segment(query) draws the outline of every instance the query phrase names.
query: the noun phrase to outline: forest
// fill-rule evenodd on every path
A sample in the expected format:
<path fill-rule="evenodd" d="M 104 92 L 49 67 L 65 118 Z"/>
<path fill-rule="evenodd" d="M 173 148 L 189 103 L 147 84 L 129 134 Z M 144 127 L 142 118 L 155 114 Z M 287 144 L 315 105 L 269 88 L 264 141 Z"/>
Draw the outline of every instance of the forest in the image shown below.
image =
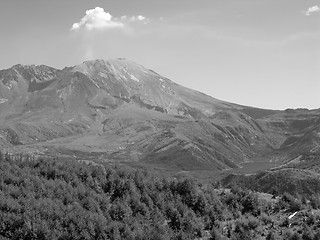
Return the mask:
<path fill-rule="evenodd" d="M 219 188 L 215 183 L 204 184 L 190 179 L 179 179 L 160 176 L 147 171 L 134 169 L 120 164 L 112 164 L 104 162 L 90 162 L 71 160 L 38 158 L 32 159 L 27 157 L 13 158 L 7 154 L 0 154 L 0 239 L 7 239 L 115 239 L 242 239 L 296 239 L 313 240 L 320 239 L 320 199 L 318 195 L 308 196 L 295 196 L 285 193 L 271 195 L 235 187 L 228 189 Z"/>

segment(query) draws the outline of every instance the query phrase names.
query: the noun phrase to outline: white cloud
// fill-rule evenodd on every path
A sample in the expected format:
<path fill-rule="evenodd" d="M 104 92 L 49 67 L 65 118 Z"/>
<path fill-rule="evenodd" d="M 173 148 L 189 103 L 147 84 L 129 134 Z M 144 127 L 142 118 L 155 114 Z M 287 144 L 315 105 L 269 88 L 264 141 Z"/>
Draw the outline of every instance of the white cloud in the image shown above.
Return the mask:
<path fill-rule="evenodd" d="M 86 15 L 78 22 L 73 24 L 71 30 L 77 30 L 83 27 L 88 30 L 99 29 L 124 28 L 124 24 L 121 22 L 113 19 L 113 18 L 110 13 L 105 12 L 103 8 L 97 7 L 95 9 L 91 9 L 86 11 Z"/>
<path fill-rule="evenodd" d="M 121 18 L 112 17 L 112 15 L 104 10 L 104 9 L 100 7 L 95 7 L 97 8 L 91 9 L 86 11 L 86 15 L 78 22 L 74 23 L 71 28 L 71 31 L 75 31 L 78 30 L 83 27 L 84 28 L 88 30 L 99 29 L 124 28 L 126 23 L 133 22 L 143 22 L 145 25 L 148 21 L 148 19 L 144 16 L 141 15 L 129 17 L 125 15 L 120 17 Z"/>
<path fill-rule="evenodd" d="M 305 11 L 305 15 L 308 16 L 309 16 L 313 13 L 320 12 L 320 7 L 318 5 L 314 5 L 316 6 L 313 6 L 307 9 L 309 10 Z"/>
<path fill-rule="evenodd" d="M 149 20 L 146 17 L 141 15 L 128 17 L 128 16 L 125 15 L 119 18 L 123 21 L 137 22 L 139 21 L 143 22 L 147 22 Z"/>
<path fill-rule="evenodd" d="M 143 15 L 138 15 L 137 18 L 137 20 L 141 21 L 146 20 L 146 17 L 142 16 Z"/>

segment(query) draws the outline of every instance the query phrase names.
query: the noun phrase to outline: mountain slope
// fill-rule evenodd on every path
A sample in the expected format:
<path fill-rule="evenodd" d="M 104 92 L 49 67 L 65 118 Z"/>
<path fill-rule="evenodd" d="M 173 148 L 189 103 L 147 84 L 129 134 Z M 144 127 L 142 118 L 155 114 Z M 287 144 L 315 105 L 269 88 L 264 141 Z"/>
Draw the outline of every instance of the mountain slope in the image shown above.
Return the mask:
<path fill-rule="evenodd" d="M 192 170 L 197 169 L 223 170 L 236 167 L 243 162 L 265 160 L 271 158 L 288 159 L 298 153 L 293 146 L 302 140 L 301 136 L 311 134 L 319 123 L 320 112 L 301 110 L 294 112 L 285 112 L 252 108 L 222 101 L 179 85 L 149 69 L 125 59 L 87 61 L 75 66 L 59 70 L 45 66 L 30 66 L 16 65 L 9 69 L 0 71 L 0 146 L 11 152 L 26 152 L 32 154 L 48 154 L 83 159 L 92 157 L 104 159 L 108 161 L 137 162 L 174 169 Z M 319 143 L 317 138 L 311 145 L 307 140 L 303 152 Z"/>

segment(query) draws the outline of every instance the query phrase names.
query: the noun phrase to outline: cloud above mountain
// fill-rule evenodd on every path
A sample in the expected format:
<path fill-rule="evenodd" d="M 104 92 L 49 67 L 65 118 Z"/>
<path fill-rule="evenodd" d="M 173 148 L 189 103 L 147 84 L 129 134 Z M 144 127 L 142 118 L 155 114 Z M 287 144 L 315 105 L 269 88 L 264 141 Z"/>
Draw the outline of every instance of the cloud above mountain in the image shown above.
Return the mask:
<path fill-rule="evenodd" d="M 139 21 L 143 21 L 147 20 L 146 17 L 145 17 L 141 15 L 129 17 L 125 15 L 121 17 L 122 20 L 127 21 L 132 21 L 130 22 Z"/>
<path fill-rule="evenodd" d="M 113 17 L 110 13 L 105 11 L 104 9 L 100 7 L 95 7 L 97 8 L 86 10 L 86 16 L 82 17 L 80 21 L 73 24 L 70 30 L 72 31 L 76 31 L 81 29 L 85 29 L 89 31 L 94 30 L 119 29 L 123 28 L 130 22 L 142 22 L 146 24 L 149 20 L 147 18 L 141 15 L 135 16 L 123 16 L 119 18 Z"/>
<path fill-rule="evenodd" d="M 305 11 L 305 15 L 308 16 L 309 16 L 314 13 L 320 12 L 320 7 L 318 5 L 314 5 L 316 6 L 309 7 L 307 11 Z"/>

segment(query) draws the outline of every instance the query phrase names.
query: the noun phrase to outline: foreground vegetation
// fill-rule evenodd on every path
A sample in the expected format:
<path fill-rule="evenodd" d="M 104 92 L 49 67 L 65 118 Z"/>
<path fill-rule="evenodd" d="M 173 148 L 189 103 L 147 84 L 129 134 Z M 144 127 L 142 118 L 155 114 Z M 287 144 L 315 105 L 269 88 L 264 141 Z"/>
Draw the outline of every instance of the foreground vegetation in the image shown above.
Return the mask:
<path fill-rule="evenodd" d="M 259 171 L 254 174 L 239 174 L 235 173 L 227 175 L 219 181 L 220 186 L 228 188 L 232 186 L 249 189 L 253 191 L 260 191 L 270 193 L 282 193 L 286 192 L 297 197 L 317 198 L 320 193 L 320 153 L 316 152 L 306 152 L 290 162 L 288 162 L 270 170 Z"/>
<path fill-rule="evenodd" d="M 280 196 L 273 196 L 236 188 L 230 189 L 215 189 L 211 184 L 201 185 L 189 179 L 182 180 L 168 179 L 151 174 L 145 171 L 138 171 L 122 166 L 109 165 L 105 163 L 95 163 L 72 161 L 38 159 L 30 160 L 26 158 L 14 159 L 0 154 L 0 237 L 4 239 L 153 239 L 297 239 L 320 239 L 320 216 L 319 212 L 320 200 L 317 196 L 313 196 L 310 200 L 306 198 L 295 198 L 291 195 L 286 193 Z M 296 213 L 294 217 L 288 218 L 292 213 Z"/>

